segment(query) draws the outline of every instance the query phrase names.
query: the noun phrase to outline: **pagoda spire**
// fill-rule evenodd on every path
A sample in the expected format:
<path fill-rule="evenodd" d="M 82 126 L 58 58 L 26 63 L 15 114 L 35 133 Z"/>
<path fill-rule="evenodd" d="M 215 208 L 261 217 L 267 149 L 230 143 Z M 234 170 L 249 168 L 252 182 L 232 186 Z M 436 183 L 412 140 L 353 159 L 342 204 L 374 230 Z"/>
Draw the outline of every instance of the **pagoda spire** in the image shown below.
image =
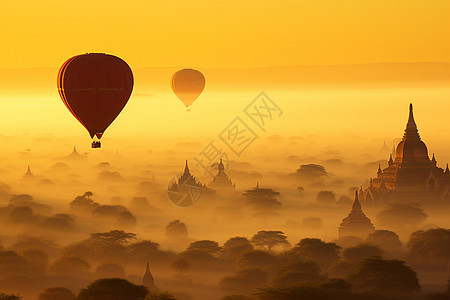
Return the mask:
<path fill-rule="evenodd" d="M 437 165 L 437 161 L 436 161 L 434 153 L 433 154 L 431 161 L 431 163 L 434 167 L 435 166 Z"/>
<path fill-rule="evenodd" d="M 445 174 L 450 174 L 450 172 L 449 167 L 447 162 L 445 173 L 444 171 Z"/>
<path fill-rule="evenodd" d="M 146 269 L 146 271 L 143 278 L 143 285 L 151 289 L 155 288 L 154 278 L 153 277 L 150 271 L 149 264 L 149 262 L 147 262 Z"/>
<path fill-rule="evenodd" d="M 188 160 L 186 160 L 185 169 L 184 170 L 184 174 L 190 174 L 190 172 L 188 166 Z"/>
<path fill-rule="evenodd" d="M 379 167 L 377 173 L 378 175 L 382 174 L 381 166 L 379 163 Z"/>
<path fill-rule="evenodd" d="M 259 183 L 257 181 L 256 189 L 259 190 L 260 188 L 259 187 Z"/>
<path fill-rule="evenodd" d="M 218 166 L 218 175 L 224 175 L 224 168 L 225 170 L 224 165 L 222 159 L 220 159 L 220 162 Z"/>
<path fill-rule="evenodd" d="M 360 202 L 359 201 L 358 197 L 358 193 L 356 190 L 355 195 L 355 199 L 352 206 L 352 211 L 354 212 L 358 211 L 362 211 Z"/>
<path fill-rule="evenodd" d="M 392 158 L 392 154 L 390 154 L 390 158 L 388 162 L 389 167 L 390 166 L 393 165 L 394 162 Z"/>
<path fill-rule="evenodd" d="M 405 131 L 404 135 L 403 140 L 410 139 L 419 139 L 420 141 L 420 137 L 418 131 L 417 126 L 414 119 L 413 112 L 413 107 L 412 103 L 410 103 L 409 110 L 409 116 Z"/>

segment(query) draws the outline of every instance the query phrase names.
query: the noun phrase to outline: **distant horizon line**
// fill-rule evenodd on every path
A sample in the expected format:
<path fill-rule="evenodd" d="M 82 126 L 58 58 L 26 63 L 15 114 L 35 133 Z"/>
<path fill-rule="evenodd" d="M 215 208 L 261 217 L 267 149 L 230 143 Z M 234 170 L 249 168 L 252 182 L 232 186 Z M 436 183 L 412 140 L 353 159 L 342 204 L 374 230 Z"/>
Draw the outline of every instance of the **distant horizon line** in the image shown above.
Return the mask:
<path fill-rule="evenodd" d="M 450 61 L 412 61 L 410 62 L 377 62 L 355 63 L 347 63 L 325 64 L 306 64 L 284 65 L 272 65 L 250 66 L 237 67 L 217 66 L 204 67 L 192 65 L 188 66 L 143 66 L 133 68 L 135 69 L 179 69 L 191 67 L 202 69 L 232 69 L 236 70 L 243 69 L 251 69 L 274 68 L 284 68 L 307 67 L 328 67 L 351 66 L 378 65 L 397 65 L 420 64 L 450 64 Z M 4 67 L 0 66 L 0 70 L 9 70 L 32 69 L 56 69 L 60 66 L 30 66 L 26 67 L 22 66 L 18 67 Z"/>

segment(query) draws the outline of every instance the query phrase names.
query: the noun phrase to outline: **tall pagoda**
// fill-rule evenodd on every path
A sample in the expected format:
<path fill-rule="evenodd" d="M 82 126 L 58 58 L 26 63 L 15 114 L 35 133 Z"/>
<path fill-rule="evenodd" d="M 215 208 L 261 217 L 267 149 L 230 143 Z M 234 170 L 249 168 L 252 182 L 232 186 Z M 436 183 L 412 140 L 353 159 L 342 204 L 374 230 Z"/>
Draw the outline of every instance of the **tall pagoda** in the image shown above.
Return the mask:
<path fill-rule="evenodd" d="M 352 209 L 347 217 L 343 219 L 338 230 L 339 238 L 347 236 L 351 236 L 365 238 L 371 233 L 375 231 L 375 229 L 370 219 L 366 216 L 362 210 L 361 205 L 358 199 L 358 193 L 356 190 L 355 195 L 355 199 L 353 204 Z"/>
<path fill-rule="evenodd" d="M 430 160 L 427 147 L 420 138 L 413 114 L 413 107 L 410 103 L 409 110 L 409 116 L 405 131 L 402 139 L 396 147 L 395 158 L 391 155 L 388 162 L 388 167 L 383 169 L 379 166 L 376 179 L 371 177 L 369 187 L 364 190 L 361 189 L 359 196 L 365 207 L 377 207 L 386 203 L 405 202 L 414 202 L 424 205 L 442 203 L 446 201 L 450 201 L 450 172 L 448 168 L 448 163 L 445 170 L 437 166 L 437 161 L 434 154 Z"/>

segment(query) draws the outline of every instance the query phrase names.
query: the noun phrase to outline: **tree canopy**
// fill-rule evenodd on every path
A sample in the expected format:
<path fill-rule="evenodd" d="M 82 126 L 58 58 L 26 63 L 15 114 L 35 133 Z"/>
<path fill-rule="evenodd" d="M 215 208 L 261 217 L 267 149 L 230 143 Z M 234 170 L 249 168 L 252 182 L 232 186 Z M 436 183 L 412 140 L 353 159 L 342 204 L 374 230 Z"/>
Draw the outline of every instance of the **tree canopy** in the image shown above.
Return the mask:
<path fill-rule="evenodd" d="M 63 287 L 52 287 L 46 289 L 39 295 L 38 300 L 74 300 L 76 299 L 75 295 L 72 291 L 67 288 Z"/>
<path fill-rule="evenodd" d="M 77 300 L 112 300 L 110 299 L 119 300 L 140 300 L 146 296 L 148 292 L 147 288 L 143 286 L 135 285 L 124 279 L 116 278 L 107 278 L 103 279 L 99 279 L 90 284 L 85 288 L 82 289 L 79 294 Z"/>
<path fill-rule="evenodd" d="M 322 268 L 327 268 L 335 261 L 339 259 L 339 253 L 342 248 L 334 243 L 328 243 L 316 238 L 305 238 L 300 241 L 292 251 L 298 255 L 305 260 L 309 260 L 315 262 Z"/>
<path fill-rule="evenodd" d="M 364 260 L 360 263 L 356 271 L 348 277 L 349 282 L 354 286 L 356 290 L 366 290 L 371 291 L 376 290 L 383 293 L 402 293 L 419 292 L 421 288 L 420 287 L 416 273 L 409 267 L 405 265 L 403 261 L 397 260 L 384 260 L 380 257 L 372 257 Z"/>
<path fill-rule="evenodd" d="M 261 247 L 266 247 L 270 251 L 274 247 L 280 245 L 289 245 L 289 242 L 287 240 L 287 236 L 281 231 L 259 231 L 251 238 L 251 242 L 255 245 Z"/>

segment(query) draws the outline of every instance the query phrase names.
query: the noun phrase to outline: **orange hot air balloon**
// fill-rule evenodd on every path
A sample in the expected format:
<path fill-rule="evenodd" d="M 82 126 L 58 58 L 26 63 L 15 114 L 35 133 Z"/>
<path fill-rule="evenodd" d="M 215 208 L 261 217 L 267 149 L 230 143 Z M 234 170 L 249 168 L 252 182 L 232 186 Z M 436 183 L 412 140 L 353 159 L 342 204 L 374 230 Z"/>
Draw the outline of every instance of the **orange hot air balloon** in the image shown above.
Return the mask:
<path fill-rule="evenodd" d="M 172 78 L 171 85 L 173 91 L 178 98 L 184 103 L 187 108 L 197 99 L 202 92 L 204 88 L 205 84 L 205 78 L 202 73 L 196 70 L 192 69 L 183 69 L 178 71 L 174 74 Z"/>
<path fill-rule="evenodd" d="M 61 67 L 58 74 L 57 84 L 59 93 L 62 100 L 69 110 L 75 117 L 88 131 L 92 139 L 95 135 L 99 140 L 107 128 L 114 120 L 122 110 L 126 104 L 132 92 L 133 86 L 133 74 L 130 68 L 126 62 L 116 56 L 100 53 L 87 53 L 89 54 L 77 55 L 67 60 Z M 94 149 L 100 147 L 100 141 L 93 141 L 92 146 Z"/>

